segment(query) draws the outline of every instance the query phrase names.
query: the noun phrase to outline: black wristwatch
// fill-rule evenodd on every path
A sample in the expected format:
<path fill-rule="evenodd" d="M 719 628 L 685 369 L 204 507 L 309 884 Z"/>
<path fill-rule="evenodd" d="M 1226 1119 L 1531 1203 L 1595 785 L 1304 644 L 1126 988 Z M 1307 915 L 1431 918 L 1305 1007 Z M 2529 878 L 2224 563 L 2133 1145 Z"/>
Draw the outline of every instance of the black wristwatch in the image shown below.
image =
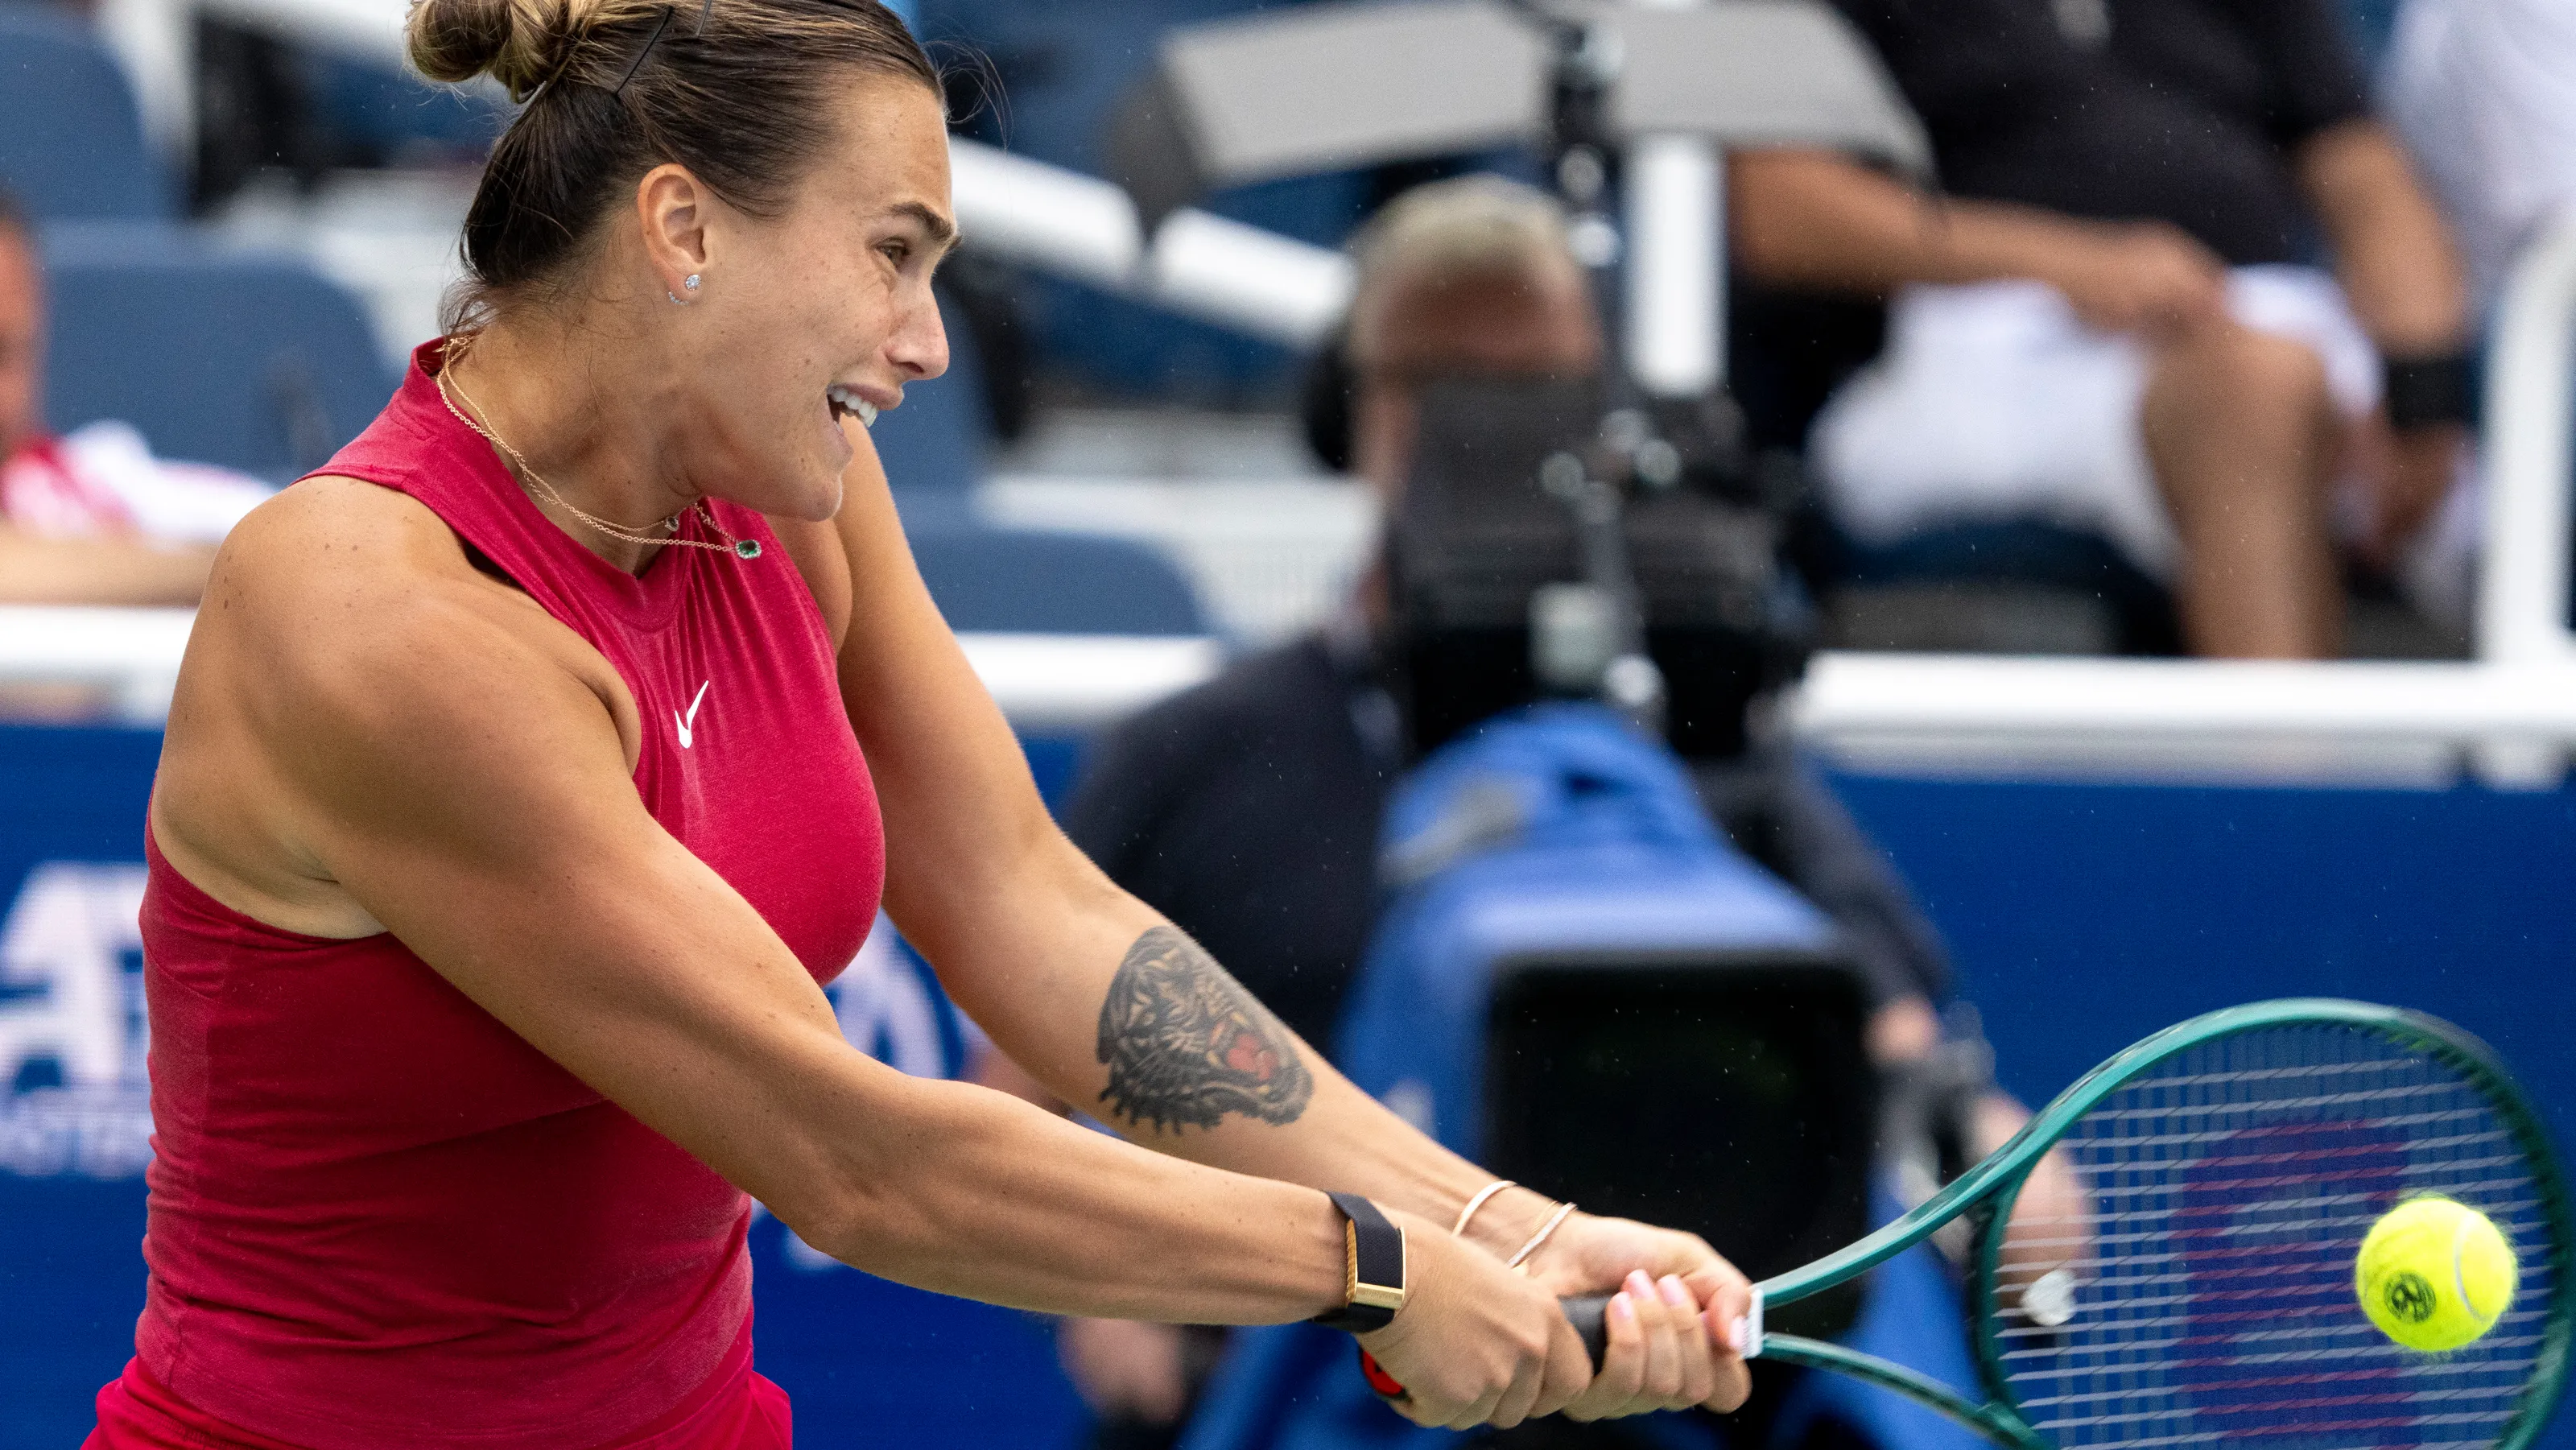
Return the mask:
<path fill-rule="evenodd" d="M 2391 428 L 2402 433 L 2435 426 L 2464 425 L 2474 421 L 2477 378 L 2476 358 L 2463 348 L 2448 353 L 2411 357 L 2388 357 L 2384 362 L 2383 401 Z"/>
<path fill-rule="evenodd" d="M 1345 1304 L 1315 1317 L 1311 1322 L 1357 1334 L 1386 1328 L 1406 1301 L 1407 1268 L 1405 1235 L 1370 1200 L 1354 1194 L 1332 1193 L 1327 1195 L 1345 1218 L 1346 1262 Z"/>

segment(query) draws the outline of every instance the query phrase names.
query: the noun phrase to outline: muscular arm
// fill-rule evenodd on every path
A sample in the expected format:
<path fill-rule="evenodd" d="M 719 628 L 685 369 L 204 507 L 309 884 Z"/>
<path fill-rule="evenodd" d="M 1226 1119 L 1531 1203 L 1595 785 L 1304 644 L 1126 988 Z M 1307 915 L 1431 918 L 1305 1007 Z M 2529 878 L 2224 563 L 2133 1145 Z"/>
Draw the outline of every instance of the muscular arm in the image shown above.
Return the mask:
<path fill-rule="evenodd" d="M 1735 258 L 1745 271 L 1764 282 L 1820 289 L 1884 293 L 1908 283 L 1956 283 L 2044 276 L 2056 252 L 2081 232 L 2081 225 L 2030 209 L 1967 201 L 1940 202 L 1835 152 L 1789 149 L 1743 151 L 1728 158 L 1728 178 Z"/>
<path fill-rule="evenodd" d="M 2470 325 L 2464 268 L 2447 229 L 2394 138 L 2376 121 L 2358 120 L 2327 128 L 2307 140 L 2297 153 L 2298 177 L 2327 232 L 2344 292 L 2367 334 L 2388 358 L 2421 358 L 2453 352 L 2469 341 Z M 2453 486 L 2469 430 L 2457 422 L 2399 431 L 2389 429 L 2382 415 L 2356 431 L 2358 470 L 2369 483 L 2370 515 L 2359 549 L 2386 567 L 2436 512 Z"/>
<path fill-rule="evenodd" d="M 121 538 L 42 538 L 0 521 L 0 604 L 131 605 L 190 605 L 199 602 L 215 552 L 201 545 L 165 549 Z"/>
<path fill-rule="evenodd" d="M 2109 330 L 2166 329 L 2212 319 L 2223 301 L 2223 267 L 2217 258 L 2179 230 L 2160 223 L 2101 223 L 2000 203 L 1931 198 L 1834 152 L 1786 149 L 1742 152 L 1729 159 L 1731 237 L 1739 266 L 1759 280 L 1786 287 L 1886 295 L 1908 284 L 1957 284 L 2017 279 L 2044 281 L 2062 292 L 2086 322 Z"/>
<path fill-rule="evenodd" d="M 2295 157 L 2300 184 L 2327 231 L 2346 296 L 2374 342 L 2392 356 L 2425 355 L 2460 345 L 2468 333 L 2467 290 L 2463 266 L 2446 227 L 2395 139 L 2377 121 L 2355 120 L 2326 129 L 2304 142 Z"/>
<path fill-rule="evenodd" d="M 1038 796 L 1015 738 L 929 599 L 912 562 L 872 449 L 857 435 L 845 502 L 835 523 L 847 568 L 851 626 L 840 654 L 842 694 L 876 777 L 889 843 L 887 909 L 935 965 L 950 992 L 1011 1058 L 1062 1100 L 1085 1107 L 1135 1141 L 1177 1158 L 1302 1185 L 1360 1192 L 1433 1226 L 1414 1245 L 1462 1255 L 1509 1286 L 1558 1295 L 1626 1285 L 1634 1317 L 1611 1316 L 1608 1361 L 1568 1411 L 1590 1417 L 1697 1403 L 1732 1410 L 1747 1392 L 1741 1361 L 1711 1351 L 1712 1332 L 1745 1310 L 1745 1279 L 1697 1239 L 1619 1220 L 1574 1217 L 1519 1278 L 1482 1254 L 1452 1249 L 1444 1229 L 1489 1176 L 1360 1093 L 1179 931 L 1111 883 L 1059 833 Z M 1552 1207 L 1516 1188 L 1479 1214 L 1469 1236 L 1506 1256 Z M 1419 1393 L 1421 1385 L 1388 1356 L 1407 1329 L 1403 1315 L 1371 1349 Z M 1553 1304 L 1540 1299 L 1552 1344 L 1572 1346 Z"/>
<path fill-rule="evenodd" d="M 1490 1176 L 1431 1141 L 1353 1087 L 1182 933 L 1112 883 L 1060 834 L 1035 789 L 1012 731 L 972 671 L 920 582 L 871 451 L 862 439 L 837 527 L 849 564 L 853 624 L 841 656 L 843 695 L 876 777 L 890 843 L 886 906 L 906 935 L 936 965 L 948 990 L 1006 1054 L 1052 1091 L 1141 1143 L 1198 1162 L 1307 1185 L 1360 1192 L 1444 1224 Z M 1528 1231 L 1527 1212 L 1493 1214 L 1493 1236 Z"/>
<path fill-rule="evenodd" d="M 207 805 L 252 800 L 272 857 L 304 863 L 525 1040 L 768 1205 L 810 1243 L 872 1272 L 928 1288 L 1043 1310 L 1219 1322 L 1289 1321 L 1340 1301 L 1340 1223 L 1320 1194 L 1138 1151 L 981 1088 L 903 1077 L 848 1046 L 820 989 L 750 905 L 647 815 L 630 781 L 633 704 L 582 644 L 517 594 L 471 573 L 447 534 L 410 501 L 370 489 L 368 528 L 343 528 L 328 486 L 306 486 L 236 534 L 193 641 L 154 818 L 174 861 L 198 863 L 202 884 L 240 897 L 244 883 L 203 863 L 241 856 L 242 812 Z"/>

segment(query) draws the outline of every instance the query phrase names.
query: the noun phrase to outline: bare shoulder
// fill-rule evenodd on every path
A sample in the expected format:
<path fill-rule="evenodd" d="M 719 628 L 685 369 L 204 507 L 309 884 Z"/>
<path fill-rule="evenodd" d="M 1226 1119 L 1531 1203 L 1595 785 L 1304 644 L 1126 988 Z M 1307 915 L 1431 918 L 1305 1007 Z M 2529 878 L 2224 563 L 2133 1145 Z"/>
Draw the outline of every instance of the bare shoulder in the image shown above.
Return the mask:
<path fill-rule="evenodd" d="M 633 703 L 607 661 L 513 586 L 478 569 L 450 529 L 415 499 L 362 481 L 323 477 L 302 482 L 251 512 L 219 553 L 178 683 L 151 813 L 156 836 L 173 865 L 219 900 L 272 924 L 320 935 L 362 935 L 374 925 L 336 890 L 323 844 L 351 813 L 381 808 L 431 782 L 400 779 L 415 770 L 491 768 L 495 756 L 540 748 L 604 753 L 631 768 L 640 739 Z"/>
<path fill-rule="evenodd" d="M 475 588 L 484 579 L 454 535 L 426 506 L 404 494 L 351 478 L 317 477 L 295 484 L 255 509 L 232 531 L 217 559 L 201 613 L 201 629 L 277 628 L 317 622 L 308 611 L 401 611 L 438 602 L 462 602 L 484 596 L 496 607 L 507 592 Z M 327 637 L 302 642 L 327 646 Z"/>
<path fill-rule="evenodd" d="M 624 697 L 624 687 L 598 653 L 513 585 L 477 567 L 457 538 L 429 509 L 406 495 L 355 480 L 319 477 L 296 485 L 257 510 L 237 528 L 217 558 L 181 685 L 241 691 L 255 723 L 305 732 L 335 724 L 401 735 L 387 711 L 418 711 L 417 692 L 453 699 L 535 683 L 577 684 L 594 695 Z"/>

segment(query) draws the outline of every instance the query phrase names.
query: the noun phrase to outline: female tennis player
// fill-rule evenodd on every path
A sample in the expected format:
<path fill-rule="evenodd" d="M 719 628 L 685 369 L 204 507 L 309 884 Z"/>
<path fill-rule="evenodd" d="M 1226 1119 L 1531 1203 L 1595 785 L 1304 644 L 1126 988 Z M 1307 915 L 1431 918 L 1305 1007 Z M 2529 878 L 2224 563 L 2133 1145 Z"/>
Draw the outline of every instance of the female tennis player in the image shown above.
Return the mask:
<path fill-rule="evenodd" d="M 422 0 L 409 21 L 414 60 L 436 79 L 492 74 L 528 102 L 491 158 L 464 232 L 472 285 L 377 422 L 327 467 L 253 514 L 223 551 L 186 659 L 152 806 L 145 930 L 157 1146 L 136 1357 L 99 1398 L 95 1448 L 785 1447 L 785 1397 L 752 1371 L 746 1226 L 756 1197 L 815 1248 L 899 1282 L 1036 1310 L 1200 1322 L 1328 1321 L 1352 1329 L 1403 1385 L 1416 1420 L 1456 1426 L 1741 1401 L 1744 1368 L 1712 1330 L 1744 1310 L 1745 1281 L 1695 1237 L 1569 1212 L 1449 1154 L 1350 1087 L 1187 938 L 1107 882 L 1052 827 L 1007 727 L 922 588 L 863 424 L 947 362 L 930 274 L 954 239 L 939 81 L 915 42 L 874 0 Z M 880 901 L 1009 1056 L 1133 1140 L 1096 1135 L 981 1087 L 903 1077 L 848 1046 L 820 989 L 868 933 Z M 1620 1288 L 1598 1375 L 1556 1308 L 1556 1295 Z"/>

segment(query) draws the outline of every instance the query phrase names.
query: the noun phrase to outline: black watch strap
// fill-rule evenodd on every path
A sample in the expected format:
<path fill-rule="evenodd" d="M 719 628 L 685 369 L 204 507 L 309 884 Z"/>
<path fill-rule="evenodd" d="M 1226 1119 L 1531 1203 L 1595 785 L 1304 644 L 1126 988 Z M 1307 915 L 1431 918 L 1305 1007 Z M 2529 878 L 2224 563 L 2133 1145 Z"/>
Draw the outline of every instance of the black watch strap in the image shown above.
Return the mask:
<path fill-rule="evenodd" d="M 2441 425 L 2462 425 L 2473 421 L 2476 400 L 2477 370 L 2475 358 L 2466 349 L 2440 355 L 2387 359 L 2384 363 L 2384 403 L 2391 428 L 2401 433 Z"/>
<path fill-rule="evenodd" d="M 1332 1193 L 1327 1195 L 1345 1218 L 1346 1278 L 1344 1305 L 1315 1317 L 1312 1322 L 1352 1333 L 1367 1333 L 1386 1327 L 1405 1303 L 1407 1279 L 1406 1246 L 1403 1230 L 1389 1220 L 1370 1200 L 1354 1194 Z"/>

